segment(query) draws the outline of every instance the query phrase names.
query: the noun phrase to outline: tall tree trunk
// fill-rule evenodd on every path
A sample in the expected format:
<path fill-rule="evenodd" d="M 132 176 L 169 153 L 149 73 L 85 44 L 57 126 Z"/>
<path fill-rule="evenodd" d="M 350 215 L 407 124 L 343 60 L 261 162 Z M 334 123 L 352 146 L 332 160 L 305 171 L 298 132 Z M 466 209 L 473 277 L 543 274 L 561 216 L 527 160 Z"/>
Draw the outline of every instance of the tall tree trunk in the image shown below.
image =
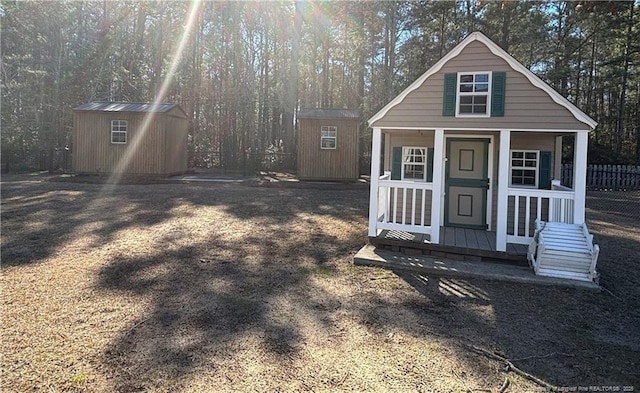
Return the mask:
<path fill-rule="evenodd" d="M 619 101 L 619 107 L 615 143 L 615 150 L 617 154 L 620 154 L 622 150 L 622 144 L 624 137 L 624 133 L 625 129 L 624 124 L 627 85 L 630 62 L 630 57 L 632 41 L 632 30 L 635 6 L 635 2 L 629 2 L 630 7 L 629 14 L 629 18 L 625 40 L 624 62 L 622 82 Z"/>
<path fill-rule="evenodd" d="M 439 35 L 440 33 L 439 42 L 439 59 L 443 57 L 444 56 L 445 44 L 445 29 L 446 23 L 447 9 L 446 7 L 442 7 L 442 13 L 440 16 L 440 22 Z"/>
<path fill-rule="evenodd" d="M 325 37 L 322 42 L 323 53 L 322 58 L 322 71 L 321 94 L 321 108 L 328 108 L 330 105 L 330 74 L 329 59 L 330 55 L 329 44 L 329 39 Z"/>
<path fill-rule="evenodd" d="M 514 7 L 518 5 L 515 2 L 503 1 L 502 6 L 502 16 L 501 35 L 500 46 L 507 52 L 509 52 L 510 40 L 510 31 L 511 15 Z"/>
<path fill-rule="evenodd" d="M 582 72 L 582 49 L 581 47 L 578 51 L 578 56 L 576 61 L 577 67 L 576 74 L 575 72 L 576 77 L 575 84 L 574 104 L 579 107 L 580 105 L 580 92 L 582 75 L 581 70 Z"/>
<path fill-rule="evenodd" d="M 294 112 L 297 100 L 298 67 L 300 39 L 302 24 L 302 5 L 300 1 L 296 1 L 295 4 L 291 55 L 290 72 L 288 80 L 288 85 L 283 119 L 285 128 L 284 149 L 287 154 L 287 167 L 292 168 L 294 163 L 293 154 L 295 150 L 294 129 Z"/>
<path fill-rule="evenodd" d="M 636 94 L 636 110 L 635 131 L 636 142 L 635 151 L 636 165 L 640 165 L 640 83 L 638 83 L 636 87 L 637 87 Z"/>
<path fill-rule="evenodd" d="M 384 102 L 390 101 L 393 96 L 393 83 L 396 64 L 395 65 L 396 58 L 395 49 L 397 41 L 397 3 L 388 3 L 386 19 L 385 34 L 384 63 Z"/>
<path fill-rule="evenodd" d="M 586 107 L 588 112 L 592 115 L 597 111 L 592 107 L 593 103 L 592 101 L 593 95 L 593 84 L 595 69 L 595 59 L 596 55 L 595 51 L 596 45 L 596 39 L 595 35 L 592 39 L 591 52 L 591 58 L 589 64 L 589 73 L 587 85 L 586 96 Z"/>

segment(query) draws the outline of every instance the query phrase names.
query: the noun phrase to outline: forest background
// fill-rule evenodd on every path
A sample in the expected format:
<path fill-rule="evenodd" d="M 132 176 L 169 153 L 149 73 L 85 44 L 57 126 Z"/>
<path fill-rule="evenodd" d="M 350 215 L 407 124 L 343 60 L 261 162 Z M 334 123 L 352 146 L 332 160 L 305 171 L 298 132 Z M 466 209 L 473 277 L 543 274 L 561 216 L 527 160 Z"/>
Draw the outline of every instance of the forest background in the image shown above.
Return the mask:
<path fill-rule="evenodd" d="M 361 167 L 366 171 L 372 134 L 365 121 L 473 31 L 481 31 L 599 123 L 590 140 L 589 163 L 640 164 L 640 1 L 404 1 L 394 2 L 360 1 L 234 2 L 102 1 L 3 1 L 0 6 L 2 64 L 1 77 L 1 149 L 3 169 L 21 169 L 37 165 L 52 170 L 68 167 L 71 144 L 73 107 L 93 100 L 177 102 L 189 117 L 189 166 L 194 167 L 220 167 L 231 169 L 246 167 L 248 158 L 260 167 L 270 160 L 295 168 L 296 112 L 301 108 L 345 108 L 359 110 L 363 119 L 360 132 Z"/>

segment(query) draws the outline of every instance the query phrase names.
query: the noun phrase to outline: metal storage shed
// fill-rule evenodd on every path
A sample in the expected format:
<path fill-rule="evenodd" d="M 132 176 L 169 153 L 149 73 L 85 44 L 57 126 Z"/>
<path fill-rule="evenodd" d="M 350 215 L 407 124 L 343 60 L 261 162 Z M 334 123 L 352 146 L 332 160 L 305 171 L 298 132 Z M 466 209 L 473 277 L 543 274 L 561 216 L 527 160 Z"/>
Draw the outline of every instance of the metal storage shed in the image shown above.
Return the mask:
<path fill-rule="evenodd" d="M 78 173 L 118 173 L 140 175 L 167 175 L 183 173 L 187 170 L 187 132 L 188 122 L 186 114 L 177 104 L 171 103 L 156 104 L 150 103 L 108 102 L 101 101 L 87 103 L 74 108 L 73 151 L 73 169 Z"/>
<path fill-rule="evenodd" d="M 297 174 L 300 179 L 307 180 L 356 180 L 359 176 L 359 146 L 358 130 L 360 119 L 359 113 L 353 110 L 335 109 L 301 109 L 298 113 L 299 124 L 297 158 Z"/>

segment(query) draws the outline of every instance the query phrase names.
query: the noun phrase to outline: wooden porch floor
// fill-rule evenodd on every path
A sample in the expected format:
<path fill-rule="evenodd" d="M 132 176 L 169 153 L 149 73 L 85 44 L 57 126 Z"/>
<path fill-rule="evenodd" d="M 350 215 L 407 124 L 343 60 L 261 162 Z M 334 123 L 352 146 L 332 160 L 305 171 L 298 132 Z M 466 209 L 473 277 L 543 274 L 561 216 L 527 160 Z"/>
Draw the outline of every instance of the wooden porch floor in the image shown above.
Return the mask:
<path fill-rule="evenodd" d="M 528 265 L 526 257 L 528 247 L 524 245 L 508 243 L 506 252 L 496 251 L 496 233 L 484 230 L 477 230 L 464 228 L 442 227 L 440 231 L 440 244 L 432 244 L 429 235 L 398 231 L 383 230 L 377 237 L 369 239 L 371 243 L 379 247 L 414 255 L 430 255 L 468 261 L 497 261 L 510 262 L 520 265 Z"/>

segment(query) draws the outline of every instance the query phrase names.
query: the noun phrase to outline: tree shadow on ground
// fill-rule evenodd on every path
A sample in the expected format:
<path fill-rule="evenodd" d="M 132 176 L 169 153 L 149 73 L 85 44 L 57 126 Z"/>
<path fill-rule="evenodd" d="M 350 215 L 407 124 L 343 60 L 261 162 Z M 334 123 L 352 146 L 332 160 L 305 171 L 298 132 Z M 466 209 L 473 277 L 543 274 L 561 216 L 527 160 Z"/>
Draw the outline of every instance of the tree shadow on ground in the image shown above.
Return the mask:
<path fill-rule="evenodd" d="M 638 287 L 622 283 L 637 280 L 637 267 L 629 254 L 602 253 L 600 265 L 604 278 L 617 285 L 610 288 L 624 300 L 602 294 L 564 289 L 468 280 L 438 280 L 412 275 L 398 276 L 410 289 L 392 293 L 370 288 L 356 276 L 349 284 L 358 286 L 358 296 L 346 300 L 314 284 L 320 276 L 332 274 L 337 262 L 366 242 L 367 195 L 363 190 L 273 189 L 232 185 L 186 185 L 120 186 L 106 196 L 97 185 L 16 183 L 2 186 L 3 220 L 3 263 L 15 266 L 43 261 L 62 246 L 76 241 L 78 232 L 92 240 L 84 247 L 110 246 L 119 250 L 101 262 L 96 285 L 97 296 L 108 299 L 116 293 L 132 300 L 118 305 L 142 305 L 129 313 L 135 318 L 108 336 L 112 338 L 97 363 L 119 391 L 184 389 L 189 375 L 206 369 L 224 378 L 228 370 L 268 359 L 272 367 L 287 369 L 296 357 L 303 356 L 305 341 L 311 339 L 301 324 L 301 318 L 311 321 L 317 335 L 333 344 L 342 332 L 336 321 L 347 315 L 372 332 L 371 346 L 395 329 L 429 344 L 432 338 L 451 350 L 467 372 L 479 376 L 496 374 L 497 365 L 461 345 L 468 342 L 511 358 L 535 357 L 515 362 L 518 367 L 552 384 L 567 386 L 592 384 L 640 384 L 637 340 L 640 323 L 637 311 Z M 155 241 L 147 252 L 129 252 L 117 238 L 128 230 L 145 231 Z M 609 234 L 598 224 L 595 230 L 604 245 L 619 236 Z M 179 227 L 184 220 L 203 223 L 193 233 Z M 25 243 L 42 248 L 35 256 L 20 253 Z M 638 251 L 637 241 L 623 236 L 629 249 Z M 637 230 L 637 224 L 626 222 L 620 231 Z M 335 219 L 329 228 L 321 222 L 323 217 Z M 225 221 L 231 217 L 240 221 L 230 228 Z M 554 353 L 574 356 L 537 357 Z M 339 389 L 339 381 L 325 387 Z M 94 304 L 90 312 L 102 313 Z M 243 382 L 228 380 L 228 386 Z M 340 235 L 349 228 L 349 237 Z M 264 358 L 251 359 L 257 353 Z M 496 386 L 494 380 L 484 386 Z"/>
<path fill-rule="evenodd" d="M 264 224 L 283 224 L 306 219 L 305 214 L 324 215 L 343 218 L 352 222 L 362 217 L 365 198 L 360 197 L 368 190 L 362 188 L 294 189 L 272 189 L 239 184 L 195 184 L 110 185 L 37 181 L 26 177 L 15 177 L 2 183 L 2 243 L 3 267 L 37 264 L 50 256 L 58 249 L 75 241 L 80 237 L 92 235 L 94 246 L 109 243 L 118 234 L 132 228 L 149 227 L 168 221 L 173 218 L 190 214 L 189 209 L 175 210 L 186 206 L 201 206 L 222 207 L 224 212 L 241 219 L 261 219 Z M 332 200 L 330 204 L 317 204 L 319 193 L 322 200 Z M 354 201 L 362 201 L 359 207 Z M 329 194 L 333 198 L 323 198 Z"/>
<path fill-rule="evenodd" d="M 640 233 L 635 219 L 619 212 L 627 209 L 627 205 L 606 199 L 606 195 L 599 194 L 595 200 L 591 196 L 587 203 L 587 217 L 589 227 L 601 249 L 597 267 L 607 292 L 596 292 L 565 288 L 536 286 L 481 280 L 427 277 L 410 273 L 397 273 L 399 277 L 416 290 L 423 298 L 408 300 L 401 306 L 413 315 L 404 319 L 414 321 L 407 326 L 396 314 L 383 319 L 392 324 L 396 322 L 415 335 L 425 334 L 422 327 L 427 327 L 428 334 L 447 339 L 459 355 L 471 369 L 478 364 L 493 361 L 469 350 L 469 345 L 475 345 L 513 360 L 517 367 L 555 386 L 573 387 L 580 386 L 638 386 L 640 382 L 640 340 L 640 277 L 638 273 L 638 259 L 632 256 L 640 255 Z M 391 310 L 384 299 L 377 299 L 382 305 L 382 309 Z M 601 211 L 598 206 L 608 206 Z"/>
<path fill-rule="evenodd" d="M 110 343 L 103 359 L 113 377 L 116 391 L 131 391 L 161 388 L 181 389 L 188 374 L 201 367 L 212 369 L 231 367 L 229 360 L 241 358 L 252 340 L 257 348 L 251 348 L 257 353 L 267 353 L 269 358 L 282 359 L 284 367 L 289 358 L 297 354 L 305 340 L 295 317 L 302 306 L 290 303 L 293 298 L 304 304 L 304 310 L 322 329 L 331 329 L 329 319 L 324 315 L 325 305 L 333 299 L 332 294 L 314 287 L 314 297 L 309 297 L 309 280 L 311 276 L 326 273 L 322 259 L 317 256 L 322 250 L 302 244 L 297 247 L 275 226 L 271 229 L 273 238 L 280 238 L 283 245 L 274 247 L 271 237 L 248 237 L 242 242 L 232 242 L 211 238 L 206 247 L 202 244 L 173 249 L 140 258 L 127 258 L 110 261 L 101 271 L 97 285 L 101 290 L 123 292 L 149 303 L 148 314 L 132 324 Z M 360 239 L 350 238 L 339 240 L 328 235 L 324 241 L 339 246 L 351 247 Z M 333 254 L 332 249 L 324 252 Z"/>
<path fill-rule="evenodd" d="M 63 247 L 72 244 L 80 238 L 88 235 L 94 237 L 94 244 L 105 244 L 111 241 L 116 233 L 135 226 L 151 226 L 171 218 L 170 208 L 171 198 L 162 204 L 137 197 L 130 186 L 107 190 L 100 185 L 88 184 L 23 181 L 19 181 L 2 183 L 2 230 L 3 234 L 2 245 L 3 267 L 28 265 L 41 262 Z"/>
<path fill-rule="evenodd" d="M 421 322 L 441 335 L 460 340 L 455 345 L 458 349 L 460 359 L 465 359 L 470 366 L 479 362 L 491 362 L 488 358 L 469 351 L 469 345 L 475 345 L 513 360 L 517 367 L 555 386 L 626 385 L 640 382 L 639 377 L 635 371 L 640 363 L 640 345 L 632 337 L 638 337 L 640 318 L 630 307 L 605 294 L 566 288 L 544 287 L 489 281 L 444 278 L 425 280 L 415 275 L 402 273 L 398 275 L 431 301 L 427 304 L 445 304 L 442 311 L 434 313 L 415 304 L 407 304 Z M 446 313 L 444 325 L 437 315 Z"/>

